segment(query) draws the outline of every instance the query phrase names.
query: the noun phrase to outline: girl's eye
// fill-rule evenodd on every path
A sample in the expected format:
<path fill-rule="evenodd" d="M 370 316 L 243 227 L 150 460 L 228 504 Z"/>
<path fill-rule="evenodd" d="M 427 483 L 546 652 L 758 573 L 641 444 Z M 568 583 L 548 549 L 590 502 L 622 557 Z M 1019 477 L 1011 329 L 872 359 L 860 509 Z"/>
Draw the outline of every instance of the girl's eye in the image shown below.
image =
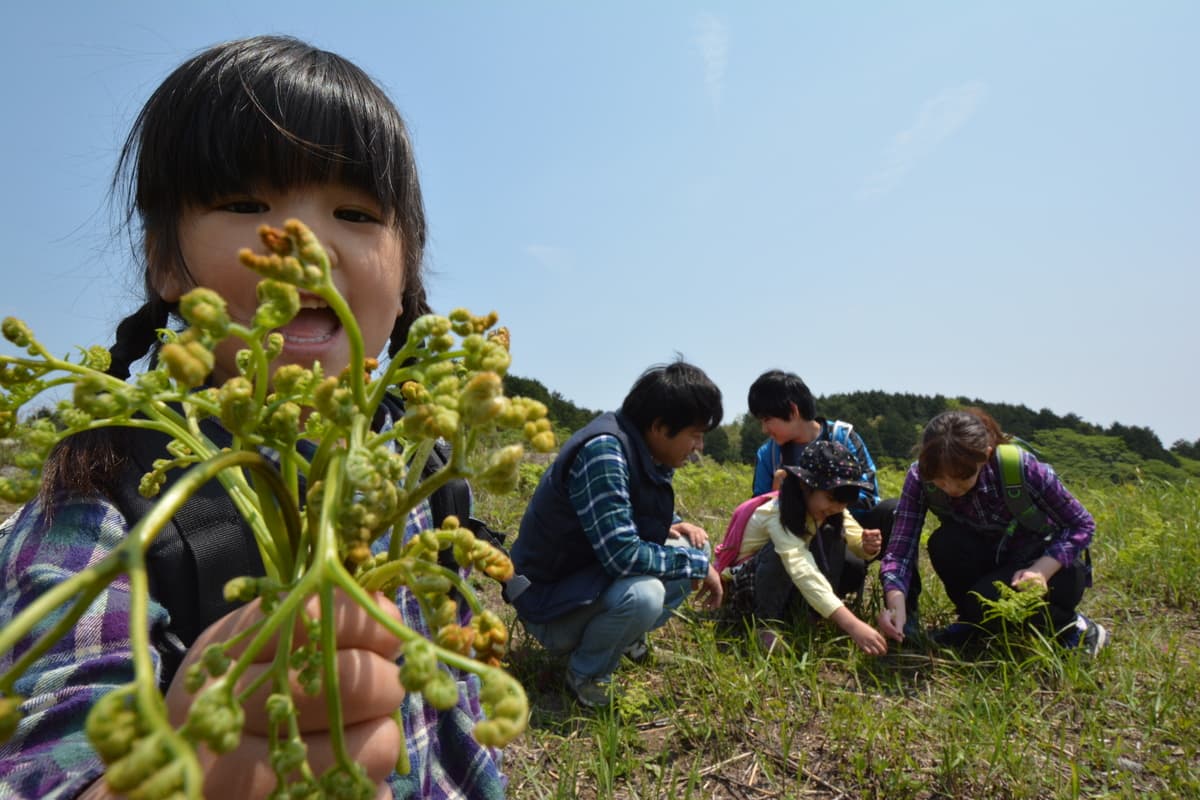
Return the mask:
<path fill-rule="evenodd" d="M 264 213 L 270 209 L 266 204 L 259 201 L 251 200 L 237 200 L 222 204 L 219 208 L 230 213 L 241 214 L 249 214 Z"/>
<path fill-rule="evenodd" d="M 378 223 L 382 221 L 377 214 L 358 208 L 337 208 L 334 213 L 335 218 L 345 221 L 355 223 Z"/>

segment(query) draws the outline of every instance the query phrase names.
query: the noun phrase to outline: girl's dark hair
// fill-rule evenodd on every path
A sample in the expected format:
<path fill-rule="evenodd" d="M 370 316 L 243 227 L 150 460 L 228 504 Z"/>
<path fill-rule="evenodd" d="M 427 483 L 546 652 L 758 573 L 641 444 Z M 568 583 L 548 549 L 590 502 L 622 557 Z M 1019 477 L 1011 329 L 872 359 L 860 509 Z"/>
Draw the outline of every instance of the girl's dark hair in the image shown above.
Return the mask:
<path fill-rule="evenodd" d="M 403 311 L 392 334 L 389 354 L 402 347 L 412 320 L 429 311 L 422 280 L 422 259 L 426 238 L 424 210 L 411 141 L 401 116 L 387 96 L 360 68 L 343 58 L 290 37 L 260 36 L 215 45 L 184 62 L 163 81 L 141 110 L 121 151 L 113 184 L 130 230 L 140 222 L 146 303 L 118 326 L 111 374 L 127 378 L 130 365 L 157 346 L 156 329 L 165 327 L 174 307 L 159 298 L 151 280 L 176 270 L 185 286 L 193 283 L 179 245 L 179 224 L 184 210 L 258 187 L 284 191 L 309 184 L 335 182 L 359 189 L 376 198 L 388 222 L 401 233 L 405 263 Z"/>
<path fill-rule="evenodd" d="M 701 369 L 679 359 L 672 363 L 652 366 L 640 376 L 623 401 L 621 413 L 645 434 L 657 420 L 666 425 L 668 436 L 672 437 L 686 427 L 697 426 L 708 432 L 719 424 L 723 415 L 723 408 L 720 390 Z"/>
<path fill-rule="evenodd" d="M 800 476 L 790 471 L 786 471 L 780 488 L 778 501 L 780 514 L 780 520 L 784 527 L 798 536 L 802 536 L 805 532 L 807 509 L 807 496 L 814 489 L 804 482 Z M 837 503 L 849 505 L 858 499 L 860 490 L 852 486 L 838 486 L 828 490 Z"/>
<path fill-rule="evenodd" d="M 778 501 L 780 516 L 780 521 L 784 528 L 799 536 L 803 536 L 806 528 L 807 503 L 804 490 L 805 485 L 797 475 L 790 472 L 786 472 L 779 491 Z"/>
<path fill-rule="evenodd" d="M 366 192 L 377 200 L 386 219 L 401 235 L 404 257 L 403 310 L 392 331 L 388 351 L 392 355 L 403 346 L 413 320 L 430 311 L 421 274 L 426 237 L 424 208 L 411 141 L 399 112 L 381 89 L 362 70 L 344 58 L 287 36 L 258 36 L 215 45 L 184 62 L 165 79 L 142 108 L 121 151 L 111 186 L 132 239 L 141 238 L 144 304 L 118 324 L 109 374 L 126 379 L 132 364 L 158 348 L 157 329 L 167 327 L 177 308 L 157 294 L 154 280 L 175 273 L 184 287 L 194 283 L 180 252 L 179 225 L 185 210 L 260 187 L 280 191 L 331 181 Z M 46 469 L 43 493 L 59 488 L 79 492 L 105 487 L 115 472 L 111 435 L 74 437 L 56 451 Z"/>
<path fill-rule="evenodd" d="M 997 444 L 1010 441 L 1012 437 L 1002 432 L 998 423 L 982 409 L 970 407 L 964 409 L 943 412 L 932 419 L 925 427 L 918 450 L 918 468 L 924 481 L 942 478 L 964 479 L 972 476 Z"/>

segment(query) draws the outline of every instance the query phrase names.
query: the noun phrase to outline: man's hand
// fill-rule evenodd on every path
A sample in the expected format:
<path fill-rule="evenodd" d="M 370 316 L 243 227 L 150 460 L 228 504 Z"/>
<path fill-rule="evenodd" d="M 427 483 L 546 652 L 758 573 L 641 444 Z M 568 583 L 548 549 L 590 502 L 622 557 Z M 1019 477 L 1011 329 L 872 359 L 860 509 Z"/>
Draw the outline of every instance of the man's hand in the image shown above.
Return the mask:
<path fill-rule="evenodd" d="M 779 491 L 786 476 L 786 471 L 782 469 L 779 469 L 774 472 L 772 479 L 772 491 Z"/>
<path fill-rule="evenodd" d="M 693 581 L 693 588 L 696 592 L 696 600 L 702 607 L 712 610 L 720 607 L 723 600 L 723 583 L 720 575 L 710 563 L 705 579 Z"/>
<path fill-rule="evenodd" d="M 673 538 L 686 538 L 694 548 L 703 550 L 707 544 L 709 540 L 707 533 L 701 528 L 695 524 L 684 522 L 680 522 L 672 525 L 669 531 L 669 535 Z"/>

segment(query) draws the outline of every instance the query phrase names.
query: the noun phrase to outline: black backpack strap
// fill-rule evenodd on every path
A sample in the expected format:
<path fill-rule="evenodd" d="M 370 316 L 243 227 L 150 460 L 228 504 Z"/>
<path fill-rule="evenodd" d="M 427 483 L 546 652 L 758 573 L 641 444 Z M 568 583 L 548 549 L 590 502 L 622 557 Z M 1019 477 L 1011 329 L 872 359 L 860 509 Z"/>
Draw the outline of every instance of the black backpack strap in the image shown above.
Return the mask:
<path fill-rule="evenodd" d="M 491 543 L 498 546 L 504 542 L 505 534 L 493 531 L 483 522 L 472 516 L 472 496 L 468 480 L 458 478 L 449 481 L 430 496 L 429 500 L 435 525 L 440 525 L 447 516 L 453 515 L 457 517 L 461 525 L 468 528 Z M 423 469 L 423 479 L 427 478 L 450 462 L 451 456 L 451 447 L 445 440 L 437 440 Z"/>
<path fill-rule="evenodd" d="M 266 573 L 253 535 L 220 482 L 215 479 L 206 484 L 182 506 L 158 534 L 146 555 L 151 596 L 171 614 L 167 638 L 186 650 L 207 626 L 238 606 L 224 600 L 224 586 L 230 579 L 246 575 L 260 576 Z M 121 446 L 129 459 L 112 499 L 132 527 L 153 507 L 156 498 L 143 498 L 137 490 L 141 476 L 152 469 L 154 460 L 167 457 L 168 436 L 152 431 L 125 429 Z M 176 653 L 164 652 L 164 680 L 169 682 L 183 651 Z M 227 444 L 228 434 L 215 424 L 203 431 L 218 445 Z M 164 490 L 183 473 L 168 474 Z"/>
<path fill-rule="evenodd" d="M 440 525 L 447 516 L 455 515 L 464 526 L 471 515 L 472 498 L 469 485 L 465 479 L 458 478 L 449 481 L 430 496 L 429 500 L 435 525 Z M 427 478 L 450 462 L 451 454 L 450 445 L 443 440 L 438 439 L 423 469 L 423 478 Z"/>

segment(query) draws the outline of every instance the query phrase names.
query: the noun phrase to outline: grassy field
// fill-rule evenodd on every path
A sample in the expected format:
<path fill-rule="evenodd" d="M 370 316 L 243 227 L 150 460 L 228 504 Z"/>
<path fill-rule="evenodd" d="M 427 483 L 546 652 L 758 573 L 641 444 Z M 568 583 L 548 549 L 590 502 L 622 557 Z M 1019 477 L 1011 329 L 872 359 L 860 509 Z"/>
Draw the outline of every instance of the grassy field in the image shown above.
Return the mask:
<path fill-rule="evenodd" d="M 767 657 L 741 626 L 690 608 L 653 636 L 654 660 L 648 665 L 625 664 L 616 675 L 621 696 L 612 710 L 588 711 L 576 705 L 562 688 L 562 662 L 548 656 L 517 627 L 509 665 L 530 693 L 533 710 L 530 730 L 505 753 L 512 798 L 953 798 L 1200 797 L 1200 638 L 1196 578 L 1200 563 L 1200 484 L 1074 487 L 1099 522 L 1093 553 L 1096 581 L 1080 608 L 1110 629 L 1114 641 L 1095 660 L 1034 641 L 1011 641 L 963 659 L 913 646 L 876 660 L 863 655 L 835 627 L 800 625 L 787 632 L 787 649 Z M 749 467 L 687 466 L 676 475 L 679 511 L 717 537 L 750 484 Z M 538 470 L 530 466 L 520 497 L 480 498 L 480 513 L 503 529 L 514 530 Z M 921 615 L 926 626 L 950 621 L 950 606 L 927 564 Z M 880 601 L 874 568 L 859 611 L 872 619 Z M 899 473 L 883 475 L 886 496 L 898 494 Z"/>
<path fill-rule="evenodd" d="M 767 657 L 743 628 L 715 614 L 688 609 L 652 637 L 653 663 L 623 666 L 616 675 L 621 697 L 610 711 L 582 710 L 562 689 L 562 666 L 515 626 L 510 666 L 529 692 L 533 709 L 530 730 L 505 752 L 511 798 L 960 798 L 1200 798 L 1200 604 L 1195 587 L 1200 566 L 1200 484 L 1074 487 L 1099 522 L 1093 553 L 1097 581 L 1081 608 L 1110 628 L 1115 640 L 1094 660 L 1033 642 L 1011 642 L 964 660 L 912 647 L 876 660 L 863 655 L 834 627 L 801 625 L 787 632 L 786 649 Z M 676 477 L 679 512 L 719 538 L 731 509 L 747 494 L 750 468 L 706 464 L 684 467 Z M 479 513 L 499 529 L 514 531 L 541 467 L 526 463 L 518 496 L 479 497 Z M 926 626 L 950 620 L 949 603 L 926 564 L 922 614 Z M 872 620 L 880 600 L 874 569 L 858 612 Z M 491 586 L 479 585 L 491 605 L 513 620 Z M 885 496 L 897 495 L 900 474 L 883 473 Z"/>

